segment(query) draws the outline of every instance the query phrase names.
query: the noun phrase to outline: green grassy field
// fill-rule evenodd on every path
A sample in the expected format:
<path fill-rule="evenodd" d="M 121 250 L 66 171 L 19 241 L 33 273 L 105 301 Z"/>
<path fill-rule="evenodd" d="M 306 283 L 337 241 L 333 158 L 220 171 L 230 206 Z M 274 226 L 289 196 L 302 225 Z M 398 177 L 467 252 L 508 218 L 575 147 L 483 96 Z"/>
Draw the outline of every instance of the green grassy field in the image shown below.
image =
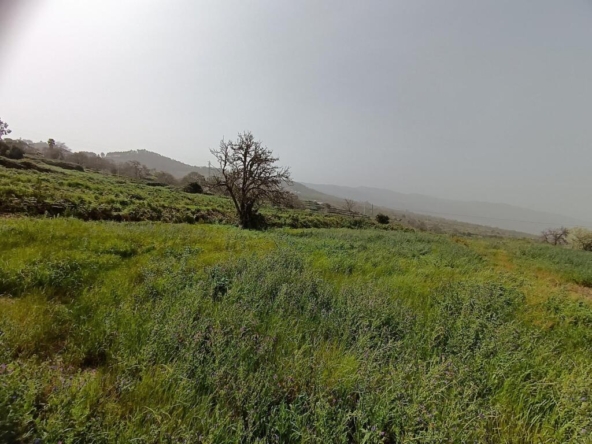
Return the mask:
<path fill-rule="evenodd" d="M 473 239 L 397 231 L 328 229 L 278 229 L 252 233 L 229 226 L 197 224 L 86 222 L 72 218 L 42 219 L 20 217 L 0 220 L 0 442 L 209 442 L 523 442 L 589 442 L 592 429 L 592 311 L 591 304 L 592 254 L 540 245 L 530 241 Z"/>

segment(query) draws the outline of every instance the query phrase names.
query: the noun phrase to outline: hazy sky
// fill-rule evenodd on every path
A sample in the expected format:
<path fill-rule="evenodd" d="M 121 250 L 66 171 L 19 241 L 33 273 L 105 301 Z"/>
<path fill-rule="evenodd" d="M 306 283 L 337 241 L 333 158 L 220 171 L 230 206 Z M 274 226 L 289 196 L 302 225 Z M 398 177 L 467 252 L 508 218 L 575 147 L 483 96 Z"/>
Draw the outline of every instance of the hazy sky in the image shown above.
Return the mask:
<path fill-rule="evenodd" d="M 291 168 L 296 181 L 372 186 L 455 199 L 503 202 L 592 219 L 592 0 L 430 0 L 383 1 L 103 0 L 0 0 L 0 117 L 9 122 L 16 137 L 62 140 L 75 150 L 108 151 L 145 148 L 199 166 L 211 160 L 208 149 L 217 146 L 222 136 L 235 137 L 237 132 L 250 129 Z"/>

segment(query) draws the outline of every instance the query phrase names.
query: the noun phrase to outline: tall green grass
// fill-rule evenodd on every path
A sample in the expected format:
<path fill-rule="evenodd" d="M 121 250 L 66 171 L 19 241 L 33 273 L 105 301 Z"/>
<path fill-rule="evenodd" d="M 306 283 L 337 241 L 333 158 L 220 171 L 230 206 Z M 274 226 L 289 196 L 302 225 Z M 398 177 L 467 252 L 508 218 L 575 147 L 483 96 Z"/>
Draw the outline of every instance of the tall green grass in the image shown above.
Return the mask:
<path fill-rule="evenodd" d="M 0 442 L 221 442 L 588 442 L 592 428 L 592 391 L 591 306 L 585 301 L 574 301 L 558 288 L 542 305 L 530 306 L 524 294 L 533 283 L 517 271 L 501 270 L 479 247 L 444 236 L 420 233 L 338 230 L 276 230 L 258 234 L 215 225 L 124 224 L 54 220 L 17 219 L 0 222 Z M 548 266 L 564 280 L 569 278 L 549 255 L 532 257 L 532 265 L 519 254 L 525 243 L 495 244 L 524 267 Z M 553 328 L 544 328 L 530 321 L 534 315 L 554 318 Z M 583 270 L 591 258 L 576 256 Z"/>
<path fill-rule="evenodd" d="M 567 280 L 586 287 L 592 288 L 592 253 L 579 250 L 573 250 L 566 248 L 557 248 L 550 245 L 542 244 L 529 243 L 527 244 L 518 244 L 519 246 L 513 249 L 514 254 L 521 259 L 523 263 L 543 269 L 558 273 Z"/>

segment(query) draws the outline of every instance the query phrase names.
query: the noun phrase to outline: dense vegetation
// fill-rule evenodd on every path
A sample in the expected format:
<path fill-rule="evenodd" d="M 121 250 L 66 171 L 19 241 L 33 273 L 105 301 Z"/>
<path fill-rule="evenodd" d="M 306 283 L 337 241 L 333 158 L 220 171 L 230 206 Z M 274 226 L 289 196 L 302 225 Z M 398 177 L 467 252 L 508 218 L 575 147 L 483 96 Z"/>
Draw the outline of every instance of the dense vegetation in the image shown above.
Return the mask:
<path fill-rule="evenodd" d="M 75 165 L 44 159 L 29 159 L 18 161 L 0 158 L 0 188 L 0 213 L 13 213 L 31 215 L 70 216 L 86 220 L 142 221 L 158 221 L 178 223 L 195 223 L 199 222 L 233 224 L 237 222 L 235 210 L 230 200 L 224 197 L 190 193 L 178 187 L 168 186 L 148 180 L 132 179 L 128 177 L 79 170 Z M 303 210 L 268 207 L 261 209 L 268 227 L 290 226 L 295 228 L 320 227 L 355 227 L 374 226 L 374 221 L 337 216 L 326 216 Z"/>
<path fill-rule="evenodd" d="M 592 280 L 592 254 L 523 241 L 471 240 L 424 233 L 370 230 L 276 230 L 252 233 L 229 226 L 149 223 L 85 222 L 67 218 L 51 219 L 13 218 L 0 222 L 0 442 L 238 442 L 586 442 L 592 429 L 592 310 L 589 297 Z"/>

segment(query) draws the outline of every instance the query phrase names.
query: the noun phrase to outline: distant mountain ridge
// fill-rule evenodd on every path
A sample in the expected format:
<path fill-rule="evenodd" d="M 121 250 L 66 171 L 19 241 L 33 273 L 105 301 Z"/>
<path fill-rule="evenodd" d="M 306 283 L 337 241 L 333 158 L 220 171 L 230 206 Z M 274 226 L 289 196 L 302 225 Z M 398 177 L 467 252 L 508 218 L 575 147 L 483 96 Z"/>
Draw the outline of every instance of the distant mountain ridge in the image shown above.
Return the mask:
<path fill-rule="evenodd" d="M 346 199 L 352 199 L 358 201 L 365 201 L 388 208 L 461 221 L 473 224 L 486 225 L 508 230 L 513 230 L 527 233 L 536 234 L 547 228 L 562 226 L 591 226 L 591 222 L 552 213 L 533 210 L 502 203 L 494 203 L 475 201 L 461 201 L 444 199 L 418 194 L 406 194 L 384 189 L 365 187 L 349 187 L 336 185 L 304 183 L 306 186 L 320 192 Z"/>
<path fill-rule="evenodd" d="M 116 162 L 121 163 L 132 161 L 137 161 L 143 164 L 149 168 L 170 173 L 177 178 L 181 178 L 192 172 L 197 172 L 205 176 L 208 176 L 208 167 L 203 167 L 193 166 L 148 150 L 140 149 L 121 152 L 110 152 L 106 154 L 106 157 Z"/>

